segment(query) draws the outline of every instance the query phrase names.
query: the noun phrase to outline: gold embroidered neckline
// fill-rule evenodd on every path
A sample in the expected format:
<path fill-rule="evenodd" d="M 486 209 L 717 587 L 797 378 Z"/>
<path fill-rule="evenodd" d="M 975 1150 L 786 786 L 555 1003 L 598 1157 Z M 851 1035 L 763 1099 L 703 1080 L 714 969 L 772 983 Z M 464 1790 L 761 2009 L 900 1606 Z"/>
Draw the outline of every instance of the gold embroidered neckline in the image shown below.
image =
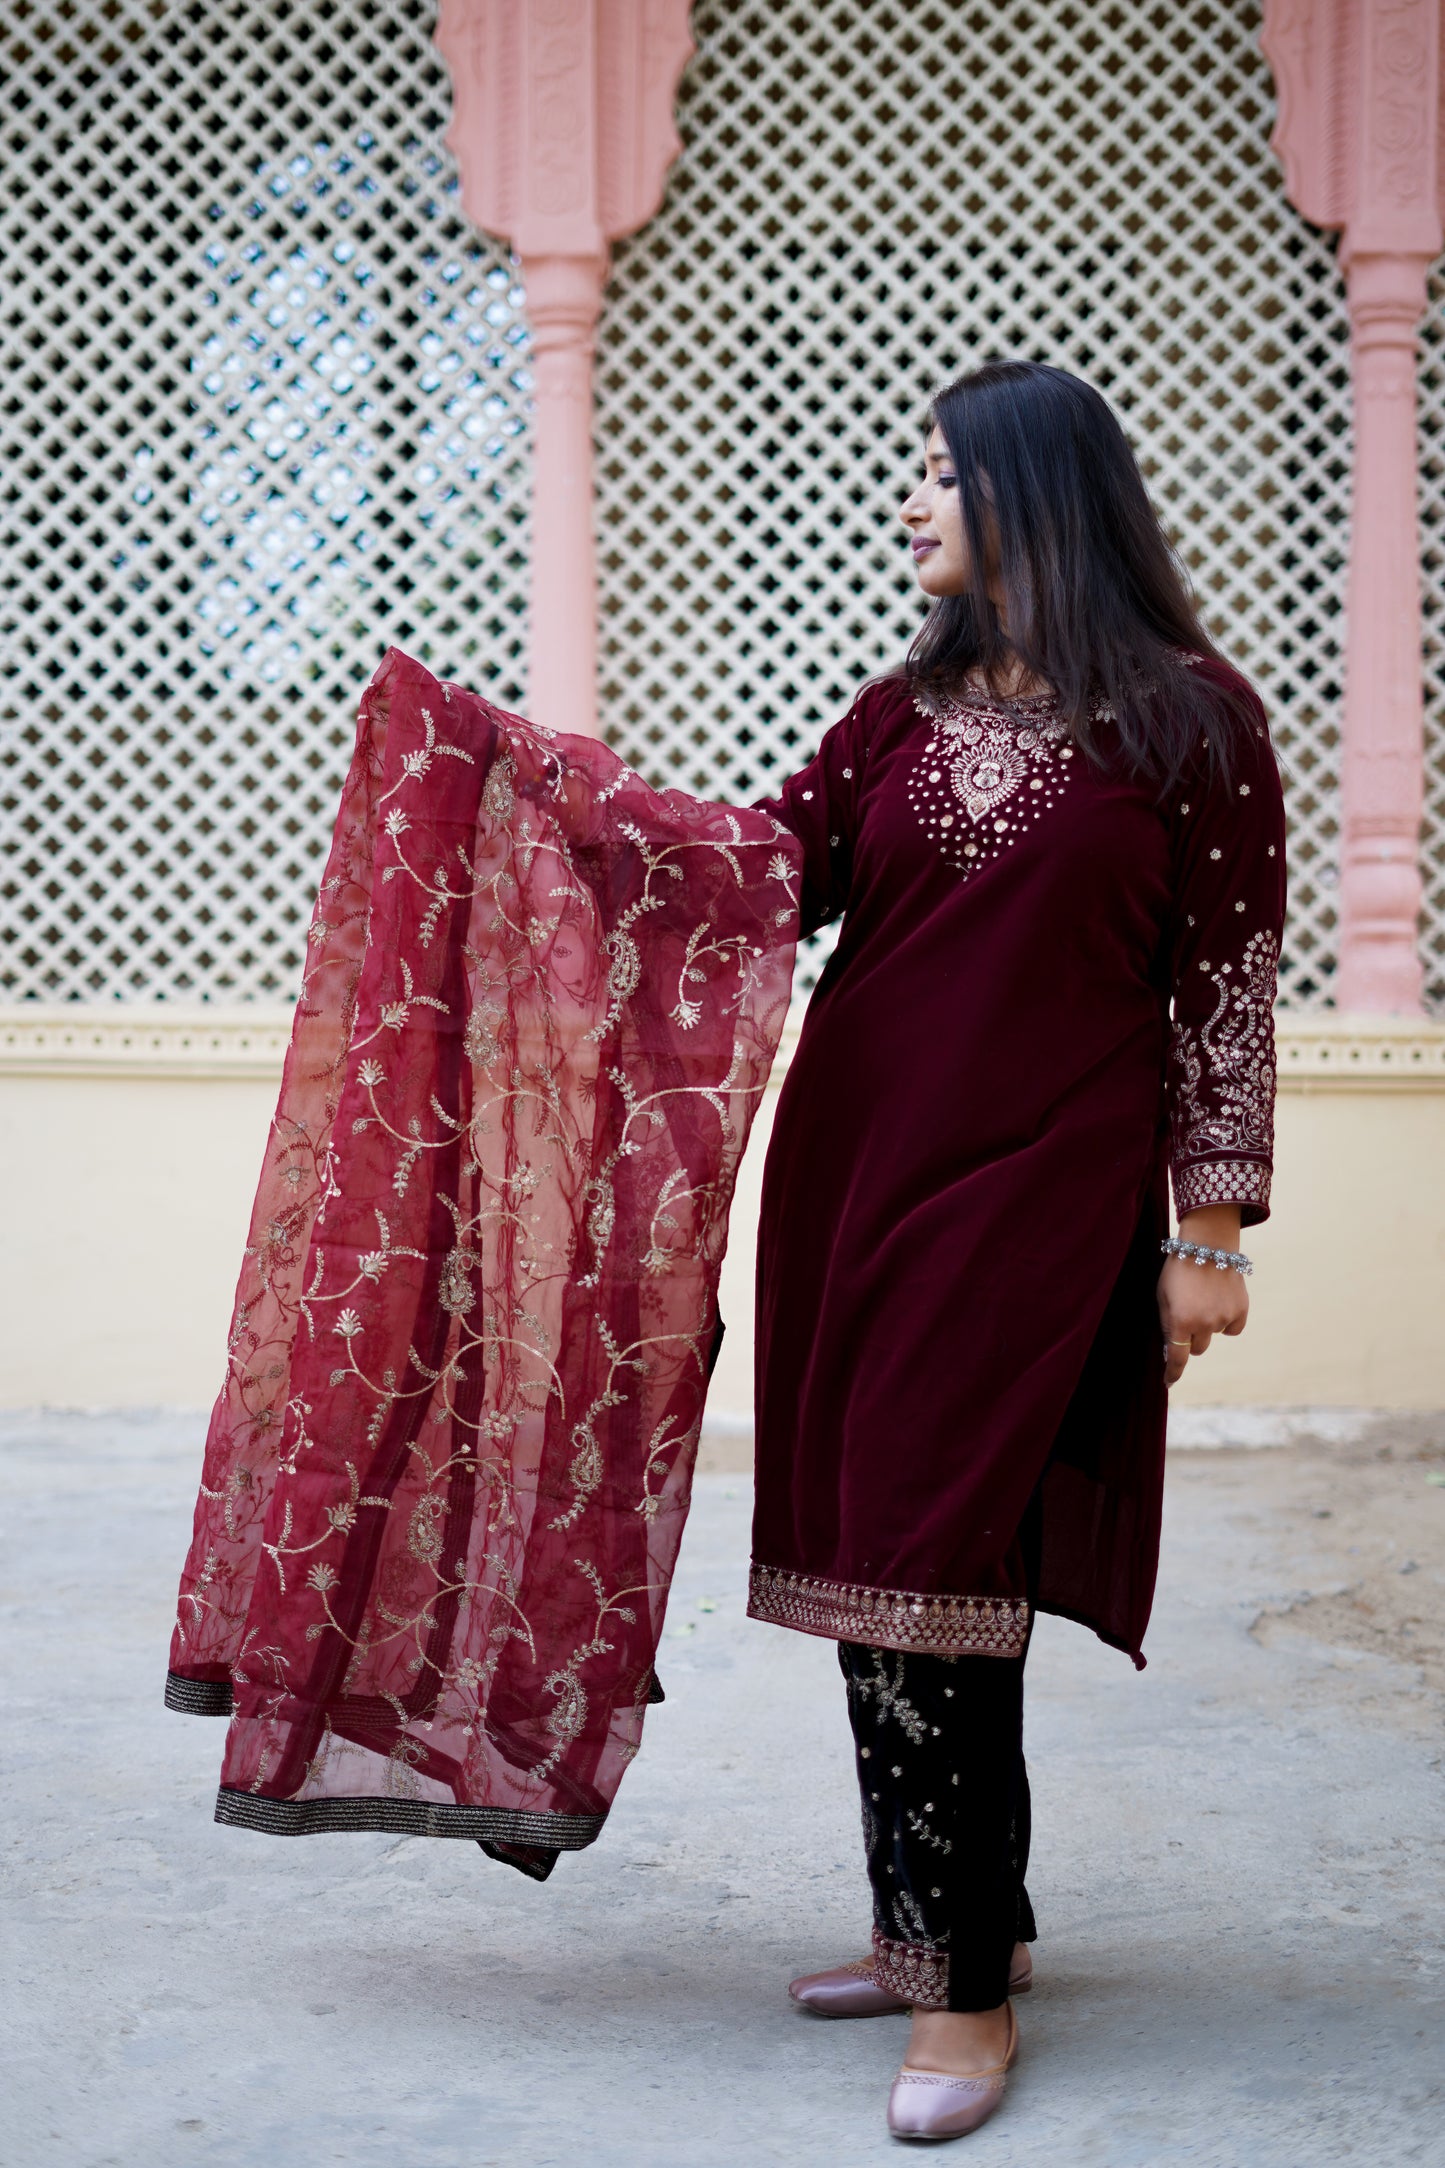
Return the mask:
<path fill-rule="evenodd" d="M 1007 727 L 1037 722 L 1059 704 L 1059 695 L 1051 689 L 1041 693 L 1011 697 L 1006 700 L 980 689 L 968 687 L 956 692 L 918 687 L 913 690 L 914 704 L 925 717 L 946 729 L 958 729 L 965 720 L 987 719 Z"/>
<path fill-rule="evenodd" d="M 1053 709 L 1054 695 L 1037 696 L 1015 713 L 984 700 L 961 702 L 951 696 L 914 694 L 915 705 L 932 727 L 908 776 L 908 798 L 921 827 L 947 863 L 966 879 L 1017 841 L 1061 798 L 1075 761 L 1075 751 Z"/>

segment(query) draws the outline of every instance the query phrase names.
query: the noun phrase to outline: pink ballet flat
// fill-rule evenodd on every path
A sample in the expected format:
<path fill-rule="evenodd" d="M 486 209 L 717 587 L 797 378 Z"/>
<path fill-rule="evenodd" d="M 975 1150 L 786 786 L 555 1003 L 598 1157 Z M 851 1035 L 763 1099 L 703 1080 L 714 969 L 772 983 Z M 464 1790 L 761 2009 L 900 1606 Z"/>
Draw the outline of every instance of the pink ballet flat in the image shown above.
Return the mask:
<path fill-rule="evenodd" d="M 966 2136 L 981 2127 L 1002 2105 L 1007 2073 L 1018 2053 L 1018 2026 L 1013 2004 L 1008 2002 L 1009 2039 L 1003 2060 L 991 2069 L 962 2076 L 914 2070 L 904 2064 L 893 2083 L 888 2104 L 888 2129 L 894 2137 L 909 2140 L 940 2141 Z"/>
<path fill-rule="evenodd" d="M 789 1983 L 788 1993 L 796 2006 L 812 2014 L 832 2018 L 862 2018 L 907 2011 L 911 2006 L 876 1984 L 871 1955 L 810 1975 L 800 1976 Z M 1017 1945 L 1008 1985 L 1010 1997 L 1030 1992 L 1033 1977 L 1031 1957 L 1026 1945 Z"/>

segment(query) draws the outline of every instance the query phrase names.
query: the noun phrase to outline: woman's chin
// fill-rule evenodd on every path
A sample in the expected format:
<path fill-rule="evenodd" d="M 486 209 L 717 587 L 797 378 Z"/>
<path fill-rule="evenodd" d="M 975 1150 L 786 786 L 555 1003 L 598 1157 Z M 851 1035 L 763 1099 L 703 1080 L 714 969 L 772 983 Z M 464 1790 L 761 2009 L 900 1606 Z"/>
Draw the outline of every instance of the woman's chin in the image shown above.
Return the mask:
<path fill-rule="evenodd" d="M 914 565 L 915 575 L 920 589 L 931 598 L 937 598 L 962 591 L 962 581 L 948 572 L 946 567 L 934 564 L 930 558 L 925 557 Z"/>

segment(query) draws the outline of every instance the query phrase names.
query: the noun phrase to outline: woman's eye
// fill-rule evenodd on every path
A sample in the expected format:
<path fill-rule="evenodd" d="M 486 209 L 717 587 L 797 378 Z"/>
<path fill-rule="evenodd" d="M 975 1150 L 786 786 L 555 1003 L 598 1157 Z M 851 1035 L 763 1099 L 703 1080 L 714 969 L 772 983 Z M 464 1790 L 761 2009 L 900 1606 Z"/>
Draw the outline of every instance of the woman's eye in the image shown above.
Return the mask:
<path fill-rule="evenodd" d="M 953 474 L 941 473 L 938 477 L 938 484 L 942 487 L 951 487 L 956 486 L 956 478 Z"/>

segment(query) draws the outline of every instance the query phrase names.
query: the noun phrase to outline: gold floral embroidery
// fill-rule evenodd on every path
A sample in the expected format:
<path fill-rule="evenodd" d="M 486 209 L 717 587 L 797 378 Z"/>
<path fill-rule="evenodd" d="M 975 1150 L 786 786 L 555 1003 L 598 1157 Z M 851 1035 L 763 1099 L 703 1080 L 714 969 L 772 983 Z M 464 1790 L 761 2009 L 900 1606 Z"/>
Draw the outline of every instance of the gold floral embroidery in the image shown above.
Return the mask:
<path fill-rule="evenodd" d="M 934 1595 L 878 1589 L 793 1573 L 754 1562 L 751 1571 L 748 1616 L 837 1640 L 862 1642 L 874 1648 L 940 1654 L 989 1654 L 1010 1657 L 1021 1655 L 1027 1640 L 1029 1609 L 1026 1599 Z"/>
<path fill-rule="evenodd" d="M 1051 695 L 1020 703 L 1014 715 L 983 700 L 958 701 L 946 695 L 917 693 L 914 705 L 936 725 L 908 779 L 909 801 L 926 834 L 936 843 L 944 860 L 967 877 L 1014 843 L 1059 800 L 1067 784 L 1075 754 L 1051 709 Z"/>
<path fill-rule="evenodd" d="M 854 1675 L 853 1689 L 860 1701 L 876 1699 L 879 1723 L 890 1717 L 897 1722 L 912 1744 L 920 1744 L 927 1733 L 924 1721 L 905 1692 L 904 1657 L 900 1652 L 890 1651 L 895 1657 L 893 1676 L 889 1678 L 884 1649 L 874 1645 L 871 1650 L 873 1676 L 869 1678 Z"/>
<path fill-rule="evenodd" d="M 1274 933 L 1262 930 L 1248 939 L 1238 968 L 1226 962 L 1213 969 L 1203 962 L 1215 991 L 1214 1006 L 1202 1023 L 1177 1017 L 1172 1030 L 1171 1063 L 1177 1072 L 1171 1107 L 1172 1156 L 1177 1175 L 1188 1160 L 1253 1152 L 1268 1156 L 1272 1143 L 1276 1072 L 1273 1027 L 1278 948 Z"/>
<path fill-rule="evenodd" d="M 949 1961 L 947 1950 L 931 1944 L 893 1940 L 874 1928 L 873 1933 L 872 1977 L 879 1989 L 914 2007 L 929 2009 L 947 2009 Z"/>
<path fill-rule="evenodd" d="M 1173 1170 L 1173 1184 L 1176 1214 L 1182 1217 L 1188 1212 L 1216 1203 L 1252 1204 L 1267 1210 L 1270 1202 L 1271 1168 L 1267 1162 L 1255 1160 L 1223 1159 L 1198 1161 Z"/>
<path fill-rule="evenodd" d="M 224 1713 L 231 1687 L 190 1673 L 230 1673 L 239 1705 L 228 1747 L 222 1817 L 280 1831 L 367 1827 L 586 1843 L 602 1821 L 565 1812 L 569 1797 L 607 1798 L 638 1733 L 701 1413 L 730 1192 L 786 1009 L 798 872 L 796 844 L 774 821 L 725 808 L 684 819 L 635 783 L 605 826 L 630 903 L 608 913 L 588 877 L 597 803 L 622 778 L 599 748 L 577 756 L 514 716 L 505 725 L 466 847 L 437 848 L 438 772 L 478 764 L 468 747 L 443 742 L 416 689 L 458 722 L 458 704 L 406 658 L 390 657 L 367 697 L 251 1233 L 174 1641 L 172 1705 Z M 666 955 L 670 1028 L 687 1035 L 690 1069 L 623 1062 L 639 976 Z M 487 1728 L 494 1683 L 507 1664 L 526 1682 L 532 1724 L 497 1749 Z M 587 1753 L 585 1785 L 563 1773 L 583 1731 L 608 1741 Z M 626 1544 L 603 1538 L 619 1516 L 636 1516 Z M 492 711 L 475 706 L 469 722 L 479 748 Z M 629 1289 L 614 1332 L 607 1290 Z M 252 1647 L 254 1618 L 277 1633 Z"/>

